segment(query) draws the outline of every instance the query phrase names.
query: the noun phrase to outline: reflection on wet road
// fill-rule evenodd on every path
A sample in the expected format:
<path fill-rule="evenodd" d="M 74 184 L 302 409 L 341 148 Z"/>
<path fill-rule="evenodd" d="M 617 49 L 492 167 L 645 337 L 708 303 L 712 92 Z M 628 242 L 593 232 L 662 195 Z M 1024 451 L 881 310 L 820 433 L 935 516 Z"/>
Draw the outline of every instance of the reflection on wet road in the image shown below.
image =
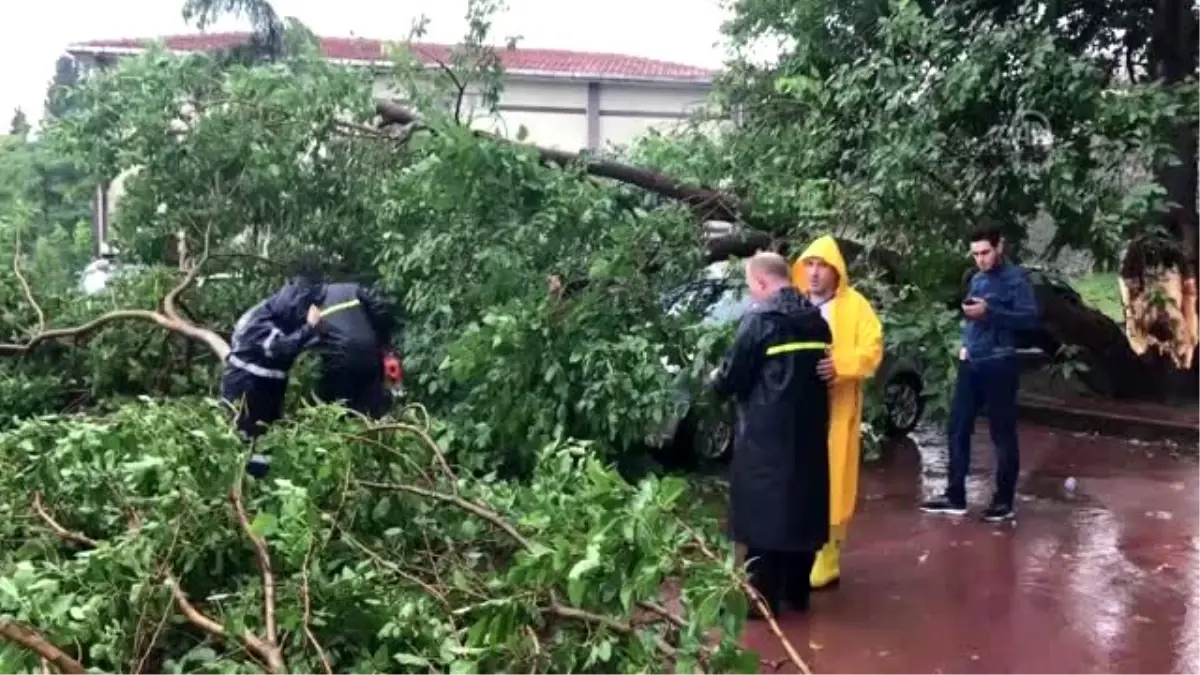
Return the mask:
<path fill-rule="evenodd" d="M 890 449 L 884 460 L 864 469 L 859 509 L 849 529 L 840 588 L 817 593 L 810 617 L 784 616 L 780 623 L 816 672 L 996 673 L 1015 672 L 1117 672 L 1200 673 L 1200 581 L 1198 573 L 1198 477 L 1196 457 L 1176 454 L 1164 447 L 1082 436 L 1029 426 L 1022 427 L 1022 468 L 1016 525 L 989 525 L 972 516 L 957 519 L 918 513 L 918 500 L 940 492 L 945 482 L 945 452 L 938 434 L 924 434 Z M 975 440 L 975 463 L 967 489 L 974 512 L 991 498 L 991 445 L 983 425 Z M 784 653 L 763 625 L 750 627 L 746 640 L 768 660 L 782 659 Z"/>

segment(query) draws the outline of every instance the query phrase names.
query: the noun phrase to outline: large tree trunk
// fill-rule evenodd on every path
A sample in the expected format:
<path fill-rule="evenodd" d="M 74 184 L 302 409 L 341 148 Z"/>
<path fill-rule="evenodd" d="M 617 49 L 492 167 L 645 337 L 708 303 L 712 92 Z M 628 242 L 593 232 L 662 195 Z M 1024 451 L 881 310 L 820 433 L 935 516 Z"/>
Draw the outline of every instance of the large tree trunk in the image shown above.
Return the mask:
<path fill-rule="evenodd" d="M 1171 203 L 1166 223 L 1176 239 L 1173 244 L 1148 240 L 1132 241 L 1121 264 L 1121 292 L 1126 314 L 1126 333 L 1132 348 L 1142 359 L 1155 362 L 1159 386 L 1177 393 L 1196 390 L 1194 373 L 1198 336 L 1197 260 L 1200 249 L 1198 230 L 1198 138 L 1196 126 L 1189 115 L 1178 122 L 1170 141 L 1179 162 L 1158 170 L 1157 179 L 1164 188 Z M 1168 85 L 1181 84 L 1196 73 L 1200 27 L 1192 3 L 1181 0 L 1156 0 L 1148 52 L 1150 75 Z"/>
<path fill-rule="evenodd" d="M 1128 338 L 1118 325 L 1107 316 L 1095 309 L 1075 300 L 1046 284 L 1035 284 L 1034 288 L 1041 315 L 1042 330 L 1057 344 L 1076 348 L 1075 358 L 1087 365 L 1087 371 L 1080 374 L 1081 380 L 1096 393 L 1116 399 L 1162 401 L 1196 394 L 1196 378 L 1190 373 L 1176 369 L 1171 359 L 1156 351 L 1149 351 L 1140 355 L 1134 351 Z"/>

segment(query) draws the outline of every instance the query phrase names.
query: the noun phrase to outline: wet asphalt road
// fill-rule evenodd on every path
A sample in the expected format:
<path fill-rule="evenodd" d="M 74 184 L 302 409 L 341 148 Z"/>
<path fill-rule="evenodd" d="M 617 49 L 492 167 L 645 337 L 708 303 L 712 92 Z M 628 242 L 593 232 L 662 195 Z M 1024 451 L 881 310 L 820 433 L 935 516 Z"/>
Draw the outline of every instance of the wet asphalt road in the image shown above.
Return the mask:
<path fill-rule="evenodd" d="M 991 448 L 983 423 L 975 438 L 975 463 L 967 489 L 974 513 L 964 519 L 922 514 L 915 507 L 923 496 L 939 493 L 945 482 L 944 446 L 936 433 L 895 445 L 883 460 L 864 469 L 858 510 L 843 555 L 843 579 L 839 588 L 818 592 L 810 616 L 782 615 L 781 626 L 815 672 L 980 673 L 1039 672 L 1070 673 L 1113 672 L 1200 673 L 1200 538 L 1198 534 L 1198 465 L 1194 452 L 1181 454 L 1167 447 L 1076 435 L 1033 426 L 1022 426 L 1022 466 L 1017 523 L 991 526 L 974 515 L 990 498 Z M 763 624 L 751 625 L 746 641 L 768 662 L 783 658 L 783 650 Z M 1066 490 L 1067 478 L 1075 477 L 1075 491 Z M 788 664 L 777 672 L 795 672 Z"/>

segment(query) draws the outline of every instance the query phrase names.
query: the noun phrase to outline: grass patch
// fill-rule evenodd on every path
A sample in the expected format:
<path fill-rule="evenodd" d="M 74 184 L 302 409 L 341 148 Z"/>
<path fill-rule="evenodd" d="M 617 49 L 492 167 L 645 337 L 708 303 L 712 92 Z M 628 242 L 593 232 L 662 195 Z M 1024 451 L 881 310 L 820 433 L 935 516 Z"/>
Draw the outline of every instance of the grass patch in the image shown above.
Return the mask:
<path fill-rule="evenodd" d="M 1071 279 L 1071 283 L 1086 303 L 1100 311 L 1121 325 L 1125 322 L 1116 273 L 1094 273 Z"/>

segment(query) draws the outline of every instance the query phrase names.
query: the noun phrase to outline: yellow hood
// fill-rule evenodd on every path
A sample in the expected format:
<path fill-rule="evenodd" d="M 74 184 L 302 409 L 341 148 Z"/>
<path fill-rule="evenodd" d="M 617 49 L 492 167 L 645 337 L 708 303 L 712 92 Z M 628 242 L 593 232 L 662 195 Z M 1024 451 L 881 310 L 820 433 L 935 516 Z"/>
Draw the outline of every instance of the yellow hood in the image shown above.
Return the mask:
<path fill-rule="evenodd" d="M 826 235 L 815 240 L 796 260 L 792 268 L 792 277 L 793 283 L 803 294 L 808 292 L 808 283 L 803 264 L 805 260 L 816 258 L 833 267 L 838 272 L 838 283 L 836 292 L 840 292 L 850 284 L 847 267 L 839 247 L 832 236 Z"/>

